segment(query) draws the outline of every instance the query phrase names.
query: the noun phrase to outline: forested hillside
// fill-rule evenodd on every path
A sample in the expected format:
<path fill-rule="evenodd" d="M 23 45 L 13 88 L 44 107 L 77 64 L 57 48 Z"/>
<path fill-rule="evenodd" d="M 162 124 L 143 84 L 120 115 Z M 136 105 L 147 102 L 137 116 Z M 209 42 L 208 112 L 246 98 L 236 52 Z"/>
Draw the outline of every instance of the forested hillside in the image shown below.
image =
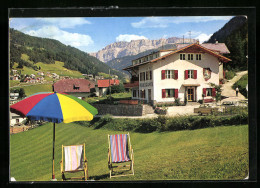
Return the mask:
<path fill-rule="evenodd" d="M 233 18 L 218 31 L 214 33 L 208 41 L 208 43 L 213 43 L 216 41 L 226 44 L 230 52 L 231 53 L 226 56 L 232 60 L 232 61 L 228 63 L 226 68 L 229 70 L 247 70 L 247 61 L 248 39 L 248 29 L 247 18 L 244 16 L 237 16 Z"/>
<path fill-rule="evenodd" d="M 67 46 L 56 40 L 36 37 L 30 36 L 16 30 L 10 29 L 9 35 L 10 41 L 10 68 L 12 68 L 15 62 L 19 64 L 18 68 L 22 68 L 24 66 L 31 67 L 37 70 L 37 66 L 21 59 L 22 54 L 26 54 L 29 56 L 29 60 L 35 63 L 40 62 L 47 64 L 54 64 L 55 61 L 59 61 L 64 62 L 64 67 L 68 69 L 75 70 L 85 74 L 91 74 L 96 75 L 100 72 L 109 73 L 109 66 L 100 61 L 96 58 L 71 46 Z M 123 78 L 125 76 L 117 70 L 111 70 L 111 74 L 119 75 L 119 78 Z"/>

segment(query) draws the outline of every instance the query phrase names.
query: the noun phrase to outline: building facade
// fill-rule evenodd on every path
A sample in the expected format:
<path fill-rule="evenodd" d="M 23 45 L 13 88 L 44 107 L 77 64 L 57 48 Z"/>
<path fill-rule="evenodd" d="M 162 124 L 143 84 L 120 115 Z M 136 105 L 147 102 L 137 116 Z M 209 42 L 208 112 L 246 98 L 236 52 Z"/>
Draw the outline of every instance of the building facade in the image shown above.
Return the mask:
<path fill-rule="evenodd" d="M 179 98 L 181 102 L 187 101 L 188 102 L 196 102 L 199 100 L 213 99 L 216 94 L 215 89 L 211 87 L 209 83 L 219 84 L 221 79 L 223 79 L 223 63 L 227 63 L 231 60 L 223 56 L 224 52 L 228 52 L 226 46 L 221 43 L 215 44 L 216 48 L 215 49 L 210 45 L 211 49 L 205 47 L 196 43 L 188 45 L 185 45 L 173 50 L 161 50 L 140 58 L 133 60 L 132 65 L 123 69 L 130 72 L 132 76 L 131 82 L 125 85 L 126 88 L 132 88 L 132 99 L 143 100 L 154 104 L 157 103 L 161 103 L 174 102 L 176 98 Z M 223 47 L 219 50 L 220 45 Z"/>

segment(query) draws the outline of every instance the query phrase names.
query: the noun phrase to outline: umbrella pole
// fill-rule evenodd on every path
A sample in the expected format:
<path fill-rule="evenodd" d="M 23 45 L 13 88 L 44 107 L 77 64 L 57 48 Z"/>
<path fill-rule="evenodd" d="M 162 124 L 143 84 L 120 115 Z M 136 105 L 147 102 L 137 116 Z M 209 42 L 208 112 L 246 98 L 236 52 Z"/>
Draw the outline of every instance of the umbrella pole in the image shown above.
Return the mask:
<path fill-rule="evenodd" d="M 54 164 L 54 158 L 55 154 L 54 156 L 55 150 L 55 123 L 53 123 L 53 156 L 52 171 L 52 180 L 57 180 L 55 179 Z"/>

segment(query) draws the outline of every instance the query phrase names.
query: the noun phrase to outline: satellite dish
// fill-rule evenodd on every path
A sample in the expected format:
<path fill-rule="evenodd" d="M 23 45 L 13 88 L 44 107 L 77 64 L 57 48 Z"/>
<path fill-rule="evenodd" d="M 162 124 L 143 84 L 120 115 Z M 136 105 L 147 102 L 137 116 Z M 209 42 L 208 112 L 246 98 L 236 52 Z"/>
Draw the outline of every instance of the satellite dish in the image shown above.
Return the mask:
<path fill-rule="evenodd" d="M 246 86 L 246 90 L 248 91 L 248 83 Z"/>

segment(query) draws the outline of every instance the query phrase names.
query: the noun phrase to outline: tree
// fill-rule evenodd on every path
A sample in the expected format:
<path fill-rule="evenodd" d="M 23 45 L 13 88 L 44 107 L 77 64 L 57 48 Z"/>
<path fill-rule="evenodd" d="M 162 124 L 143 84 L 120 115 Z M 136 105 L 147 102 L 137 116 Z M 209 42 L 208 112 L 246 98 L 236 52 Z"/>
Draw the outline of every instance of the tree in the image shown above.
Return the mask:
<path fill-rule="evenodd" d="M 213 83 L 209 83 L 210 86 L 214 88 L 215 88 L 216 95 L 212 97 L 214 97 L 216 101 L 216 102 L 221 101 L 222 97 L 221 99 L 222 94 L 221 96 L 222 91 L 221 87 L 222 89 L 222 85 L 217 85 Z"/>
<path fill-rule="evenodd" d="M 19 93 L 19 98 L 21 98 L 26 97 L 25 93 L 24 88 L 20 88 Z"/>
<path fill-rule="evenodd" d="M 121 82 L 119 85 L 115 85 L 111 86 L 111 91 L 112 95 L 114 93 L 120 93 L 125 92 L 125 89 L 123 84 Z"/>

